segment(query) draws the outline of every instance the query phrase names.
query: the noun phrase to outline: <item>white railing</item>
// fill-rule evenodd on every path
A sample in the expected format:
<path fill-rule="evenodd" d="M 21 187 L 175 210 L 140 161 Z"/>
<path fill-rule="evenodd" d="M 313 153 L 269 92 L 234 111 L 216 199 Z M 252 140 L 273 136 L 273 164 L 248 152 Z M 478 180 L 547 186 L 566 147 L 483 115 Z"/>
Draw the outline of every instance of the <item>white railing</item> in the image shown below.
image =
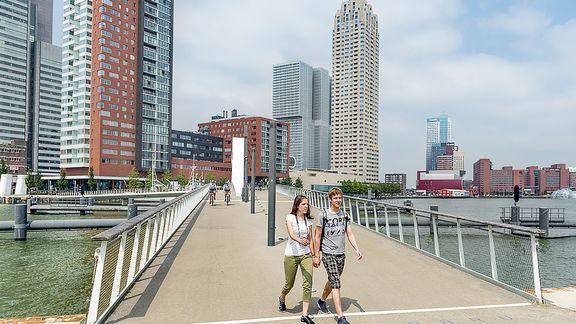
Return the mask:
<path fill-rule="evenodd" d="M 538 257 L 538 237 L 544 231 L 526 227 L 480 220 L 438 212 L 433 210 L 428 211 L 415 208 L 359 198 L 344 196 L 342 209 L 351 216 L 352 222 L 390 238 L 420 252 L 540 303 L 543 303 Z M 320 209 L 329 208 L 328 193 L 277 185 L 277 192 L 292 197 L 301 194 L 307 196 L 311 205 Z"/>
<path fill-rule="evenodd" d="M 101 241 L 100 246 L 95 253 L 95 266 L 92 290 L 87 318 L 87 323 L 99 323 L 103 322 L 138 278 L 146 269 L 167 242 L 195 208 L 199 205 L 208 191 L 208 185 L 182 195 L 154 209 L 137 216 L 115 227 L 94 236 L 92 240 Z"/>

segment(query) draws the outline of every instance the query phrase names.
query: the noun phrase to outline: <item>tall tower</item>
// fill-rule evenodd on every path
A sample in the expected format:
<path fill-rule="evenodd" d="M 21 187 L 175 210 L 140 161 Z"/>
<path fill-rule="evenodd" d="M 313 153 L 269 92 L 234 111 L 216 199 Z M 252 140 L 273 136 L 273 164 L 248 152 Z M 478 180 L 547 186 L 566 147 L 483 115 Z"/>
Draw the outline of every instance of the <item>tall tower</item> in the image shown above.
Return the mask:
<path fill-rule="evenodd" d="M 373 14 L 372 6 L 365 0 L 349 0 L 343 2 L 340 9 L 336 13 L 334 21 L 332 52 L 332 67 L 333 73 L 331 113 L 332 138 L 331 157 L 331 167 L 335 169 L 352 172 L 358 175 L 359 179 L 369 182 L 378 182 L 379 162 L 378 132 L 379 43 L 378 20 L 377 15 Z"/>
<path fill-rule="evenodd" d="M 294 169 L 318 168 L 329 169 L 329 152 L 330 146 L 329 129 L 330 78 L 327 71 L 321 68 L 313 68 L 304 62 L 296 60 L 273 66 L 273 118 L 286 122 L 290 124 L 290 155 Z"/>
<path fill-rule="evenodd" d="M 0 142 L 5 143 L 14 140 L 26 141 L 26 166 L 33 172 L 41 171 L 43 174 L 58 173 L 59 168 L 60 140 L 61 53 L 61 48 L 52 44 L 52 0 L 3 0 L 0 5 L 0 66 Z"/>
<path fill-rule="evenodd" d="M 157 172 L 169 171 L 170 149 L 169 141 L 171 121 L 173 12 L 173 2 L 169 0 L 76 0 L 65 3 L 63 51 L 62 132 L 61 163 L 70 175 L 87 176 L 89 167 L 93 167 L 95 175 L 112 179 L 103 187 L 118 186 L 111 182 L 118 177 L 127 177 L 132 167 L 142 171 L 150 170 L 154 160 Z"/>
<path fill-rule="evenodd" d="M 436 156 L 444 154 L 444 150 L 441 146 L 451 141 L 451 119 L 447 115 L 443 114 L 438 117 L 430 118 L 427 119 L 426 154 L 426 170 L 436 170 Z"/>

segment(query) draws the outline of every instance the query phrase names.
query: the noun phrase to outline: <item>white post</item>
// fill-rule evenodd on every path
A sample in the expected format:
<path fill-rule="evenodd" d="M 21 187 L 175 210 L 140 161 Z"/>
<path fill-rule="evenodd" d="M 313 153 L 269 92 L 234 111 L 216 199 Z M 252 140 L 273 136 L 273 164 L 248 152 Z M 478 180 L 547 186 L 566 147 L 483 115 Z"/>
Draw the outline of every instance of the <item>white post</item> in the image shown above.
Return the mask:
<path fill-rule="evenodd" d="M 459 253 L 460 265 L 465 268 L 465 258 L 463 246 L 462 230 L 461 229 L 460 219 L 458 219 L 456 220 L 457 224 L 457 231 L 458 241 Z"/>
<path fill-rule="evenodd" d="M 126 247 L 127 233 L 126 231 L 121 234 L 120 243 L 117 261 L 115 270 L 114 277 L 110 299 L 110 305 L 114 302 L 118 296 L 120 291 L 120 285 L 122 277 L 122 272 L 124 261 L 125 249 Z"/>
<path fill-rule="evenodd" d="M 497 267 L 496 263 L 495 248 L 493 237 L 493 230 L 492 225 L 488 225 L 489 244 L 490 250 L 491 267 L 492 271 L 492 277 L 494 280 L 498 280 Z"/>
<path fill-rule="evenodd" d="M 437 215 L 432 214 L 431 217 L 433 228 L 434 242 L 435 252 L 436 256 L 440 257 L 439 245 L 438 230 Z"/>
<path fill-rule="evenodd" d="M 397 211 L 398 225 L 399 235 L 400 241 L 404 243 L 403 232 L 402 228 L 402 224 L 400 212 L 400 210 L 398 207 Z"/>
<path fill-rule="evenodd" d="M 419 235 L 418 224 L 416 216 L 416 211 L 414 210 L 412 211 L 413 221 L 414 230 L 415 240 L 415 245 L 417 249 L 420 249 L 420 242 Z"/>
<path fill-rule="evenodd" d="M 96 264 L 96 268 L 94 276 L 94 280 L 87 317 L 87 323 L 95 323 L 99 316 L 98 312 L 100 297 L 100 293 L 102 288 L 102 284 L 106 252 L 107 245 L 108 241 L 102 241 L 100 248 L 97 248 L 95 252 Z"/>
<path fill-rule="evenodd" d="M 378 234 L 379 232 L 379 225 L 378 220 L 377 207 L 375 203 L 373 206 L 374 217 L 375 223 L 375 229 Z"/>
<path fill-rule="evenodd" d="M 543 305 L 543 298 L 542 294 L 540 277 L 539 266 L 538 255 L 537 250 L 538 242 L 535 236 L 535 234 L 531 234 L 531 243 L 532 263 L 533 267 L 534 287 L 534 291 L 539 303 Z"/>
<path fill-rule="evenodd" d="M 364 216 L 365 220 L 365 224 L 366 228 L 370 228 L 369 225 L 368 215 L 366 202 L 364 202 L 364 206 L 365 218 Z"/>
<path fill-rule="evenodd" d="M 134 236 L 134 241 L 131 256 L 128 274 L 128 280 L 130 280 L 135 277 L 136 269 L 136 265 L 138 253 L 140 236 L 141 230 L 141 223 L 140 223 L 138 224 L 137 224 Z"/>
<path fill-rule="evenodd" d="M 384 205 L 385 218 L 386 234 L 389 238 L 390 236 L 390 228 L 388 214 L 388 210 L 386 205 Z"/>
<path fill-rule="evenodd" d="M 143 269 L 148 260 L 149 251 L 150 243 L 150 237 L 151 237 L 150 233 L 151 229 L 151 225 L 150 220 L 146 220 L 146 226 L 144 239 L 143 244 L 141 257 L 139 267 L 138 269 L 139 271 Z"/>

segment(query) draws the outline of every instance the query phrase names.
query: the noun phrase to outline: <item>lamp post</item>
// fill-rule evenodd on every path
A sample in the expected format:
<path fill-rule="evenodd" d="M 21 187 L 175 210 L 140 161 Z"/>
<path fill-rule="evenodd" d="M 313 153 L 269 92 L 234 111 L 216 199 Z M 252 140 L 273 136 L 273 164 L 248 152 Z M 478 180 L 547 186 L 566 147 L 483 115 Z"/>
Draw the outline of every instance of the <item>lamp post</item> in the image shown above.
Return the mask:
<path fill-rule="evenodd" d="M 270 124 L 269 149 L 269 169 L 268 192 L 268 246 L 275 246 L 275 219 L 276 189 L 276 135 L 277 131 L 276 129 L 277 125 L 273 120 Z"/>
<path fill-rule="evenodd" d="M 248 126 L 244 124 L 244 171 L 243 176 L 244 174 L 242 193 L 242 201 L 244 202 L 248 202 L 248 174 L 247 176 L 248 170 Z"/>

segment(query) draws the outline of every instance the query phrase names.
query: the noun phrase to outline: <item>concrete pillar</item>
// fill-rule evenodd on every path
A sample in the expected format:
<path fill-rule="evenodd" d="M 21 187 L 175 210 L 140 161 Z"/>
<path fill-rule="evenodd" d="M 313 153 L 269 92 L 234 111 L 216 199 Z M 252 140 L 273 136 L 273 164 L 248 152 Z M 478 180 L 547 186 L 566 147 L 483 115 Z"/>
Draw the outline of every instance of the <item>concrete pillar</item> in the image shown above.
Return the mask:
<path fill-rule="evenodd" d="M 27 236 L 27 228 L 28 224 L 27 219 L 27 204 L 16 204 L 14 211 L 14 240 L 26 240 Z"/>
<path fill-rule="evenodd" d="M 434 231 L 433 227 L 432 218 L 430 218 L 429 228 L 430 234 L 433 234 Z M 430 211 L 434 211 L 438 212 L 439 211 L 439 207 L 436 205 L 430 205 Z"/>
<path fill-rule="evenodd" d="M 511 209 L 511 224 L 516 225 L 520 225 L 520 207 L 516 206 L 512 206 Z"/>
<path fill-rule="evenodd" d="M 131 203 L 128 204 L 128 210 L 127 219 L 130 219 L 137 216 L 138 212 L 138 206 L 132 202 L 135 200 L 133 198 L 129 198 L 129 201 L 132 200 Z"/>
<path fill-rule="evenodd" d="M 542 236 L 540 237 L 548 237 L 549 233 L 549 221 L 550 217 L 548 208 L 539 208 L 539 229 L 544 231 L 544 233 L 540 235 Z"/>
<path fill-rule="evenodd" d="M 162 205 L 166 202 L 166 199 L 164 198 L 162 198 L 159 200 L 159 204 Z"/>
<path fill-rule="evenodd" d="M 94 206 L 95 204 L 95 199 L 93 198 L 88 198 L 88 206 Z"/>
<path fill-rule="evenodd" d="M 80 197 L 79 204 L 81 206 L 86 206 L 87 204 L 87 199 L 83 197 L 81 199 Z M 86 210 L 85 209 L 81 209 L 80 211 L 80 215 L 84 215 L 86 214 Z"/>

